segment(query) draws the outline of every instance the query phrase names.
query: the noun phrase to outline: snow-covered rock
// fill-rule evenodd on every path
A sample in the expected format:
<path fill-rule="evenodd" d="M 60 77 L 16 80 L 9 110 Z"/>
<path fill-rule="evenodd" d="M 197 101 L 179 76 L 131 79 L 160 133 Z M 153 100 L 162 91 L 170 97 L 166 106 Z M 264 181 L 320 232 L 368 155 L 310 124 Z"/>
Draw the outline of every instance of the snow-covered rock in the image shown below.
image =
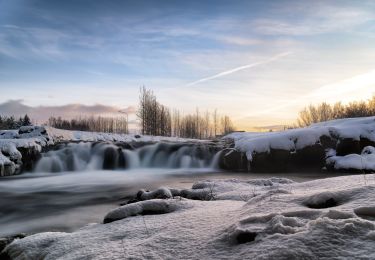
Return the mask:
<path fill-rule="evenodd" d="M 190 191 L 210 188 L 216 195 L 214 201 L 178 199 L 151 199 L 128 205 L 113 210 L 106 216 L 118 220 L 105 224 L 91 224 L 71 233 L 52 232 L 36 234 L 14 241 L 3 252 L 13 259 L 154 259 L 375 259 L 374 245 L 375 241 L 375 174 L 368 174 L 365 179 L 363 175 L 358 175 L 323 179 L 301 183 L 297 183 L 284 179 L 277 178 L 256 180 L 208 180 L 195 183 Z"/>
<path fill-rule="evenodd" d="M 367 146 L 362 150 L 361 154 L 351 154 L 343 156 L 332 156 L 327 159 L 327 164 L 334 168 L 335 170 L 354 171 L 359 171 L 359 172 L 363 171 L 368 172 L 375 171 L 375 147 Z"/>
<path fill-rule="evenodd" d="M 200 140 L 172 137 L 150 136 L 142 136 L 126 134 L 101 133 L 95 132 L 73 131 L 63 130 L 50 127 L 40 126 L 24 126 L 17 130 L 6 130 L 0 131 L 0 176 L 18 174 L 22 169 L 31 170 L 36 160 L 40 158 L 40 153 L 44 147 L 51 146 L 61 143 L 74 142 L 109 142 L 118 144 L 121 146 L 141 146 L 146 143 L 150 144 L 159 142 L 188 143 L 205 143 L 210 141 L 204 140 Z M 115 151 L 108 149 L 107 158 L 113 157 Z M 110 169 L 111 165 L 110 162 L 108 168 Z"/>
<path fill-rule="evenodd" d="M 277 132 L 257 133 L 249 133 L 243 132 L 228 134 L 224 139 L 234 140 L 234 147 L 228 152 L 223 153 L 221 167 L 230 169 L 233 168 L 233 160 L 238 161 L 241 159 L 242 170 L 270 172 L 275 171 L 289 171 L 295 169 L 299 170 L 305 168 L 311 167 L 318 170 L 328 165 L 332 165 L 332 160 L 336 160 L 335 167 L 330 168 L 334 170 L 343 169 L 349 169 L 345 163 L 356 164 L 354 169 L 362 169 L 358 164 L 360 158 L 364 157 L 365 164 L 362 168 L 369 170 L 375 170 L 375 166 L 372 156 L 359 156 L 363 148 L 367 146 L 375 146 L 375 117 L 367 117 L 363 118 L 354 118 L 334 120 L 326 122 L 314 124 L 308 127 Z M 243 162 L 242 156 L 238 155 L 233 158 L 235 153 L 241 153 L 246 155 L 247 162 Z M 332 155 L 342 157 L 332 159 Z"/>

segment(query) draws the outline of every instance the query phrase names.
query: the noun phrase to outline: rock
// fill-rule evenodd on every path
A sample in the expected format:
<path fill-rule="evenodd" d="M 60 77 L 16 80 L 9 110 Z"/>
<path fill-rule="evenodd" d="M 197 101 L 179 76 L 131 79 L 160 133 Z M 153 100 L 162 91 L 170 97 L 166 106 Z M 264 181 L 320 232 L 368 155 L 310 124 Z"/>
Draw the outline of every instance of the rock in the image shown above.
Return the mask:
<path fill-rule="evenodd" d="M 33 170 L 36 163 L 41 157 L 41 155 L 40 151 L 32 147 L 25 148 L 23 147 L 19 147 L 18 150 L 22 155 L 22 165 L 21 172 Z"/>
<path fill-rule="evenodd" d="M 245 154 L 238 151 L 232 148 L 227 148 L 222 151 L 219 161 L 219 167 L 226 170 L 241 171 L 248 171 L 248 161 Z"/>
<path fill-rule="evenodd" d="M 253 172 L 286 172 L 288 169 L 288 165 L 291 155 L 290 156 L 290 151 L 286 150 L 278 149 L 270 149 L 270 152 L 254 153 L 253 155 L 253 159 L 250 163 L 252 173 Z"/>
<path fill-rule="evenodd" d="M 134 150 L 134 148 L 132 144 L 124 142 L 116 142 L 115 145 L 122 148 L 123 149 L 130 150 Z"/>
<path fill-rule="evenodd" d="M 118 163 L 117 167 L 120 168 L 124 168 L 122 169 L 126 168 L 126 160 L 123 152 L 121 148 L 118 148 L 117 153 L 118 151 Z"/>
<path fill-rule="evenodd" d="M 289 170 L 297 171 L 304 170 L 312 170 L 317 171 L 315 170 L 320 170 L 324 167 L 326 154 L 324 147 L 320 144 L 318 143 L 316 144 L 311 146 L 307 146 L 301 149 L 296 150 L 296 152 L 291 154 L 291 159 L 290 163 L 288 167 Z"/>
<path fill-rule="evenodd" d="M 10 257 L 4 252 L 3 251 L 7 245 L 8 245 L 14 241 L 16 239 L 21 239 L 27 236 L 27 235 L 23 233 L 19 233 L 21 234 L 18 234 L 11 236 L 0 238 L 0 259 L 12 259 L 10 258 L 6 258 L 6 256 Z"/>
<path fill-rule="evenodd" d="M 320 144 L 321 144 L 323 148 L 328 149 L 328 148 L 335 149 L 337 144 L 337 139 L 330 136 L 325 135 L 321 135 L 319 139 L 320 139 Z"/>
<path fill-rule="evenodd" d="M 116 168 L 118 159 L 118 152 L 115 146 L 110 146 L 106 148 L 105 148 L 102 168 L 108 170 L 112 170 Z"/>
<path fill-rule="evenodd" d="M 375 147 L 375 142 L 365 137 L 361 137 L 360 140 L 360 149 L 363 150 L 363 148 L 368 147 L 366 146 L 371 146 Z"/>
<path fill-rule="evenodd" d="M 344 156 L 350 154 L 360 154 L 360 153 L 362 149 L 361 148 L 360 141 L 349 138 L 345 138 L 343 139 L 339 139 L 339 140 L 336 147 L 336 155 L 339 156 Z"/>

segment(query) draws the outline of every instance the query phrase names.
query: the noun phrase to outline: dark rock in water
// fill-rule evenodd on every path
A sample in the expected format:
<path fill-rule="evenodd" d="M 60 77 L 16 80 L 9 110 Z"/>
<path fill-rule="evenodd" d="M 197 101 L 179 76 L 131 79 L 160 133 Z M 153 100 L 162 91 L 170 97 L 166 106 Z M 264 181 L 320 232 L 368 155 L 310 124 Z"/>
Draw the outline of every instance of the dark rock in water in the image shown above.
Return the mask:
<path fill-rule="evenodd" d="M 6 246 L 13 242 L 16 239 L 21 239 L 27 236 L 26 234 L 22 233 L 16 235 L 0 238 L 0 259 L 3 260 L 7 259 L 11 259 L 9 255 L 5 252 L 3 252 Z"/>
<path fill-rule="evenodd" d="M 141 138 L 141 136 L 139 135 L 134 135 L 134 137 L 138 139 L 139 138 Z"/>
<path fill-rule="evenodd" d="M 345 138 L 339 140 L 336 147 L 336 155 L 339 156 L 344 156 L 350 154 L 360 154 L 361 150 L 361 148 L 360 141 L 349 138 Z"/>
<path fill-rule="evenodd" d="M 253 154 L 253 159 L 250 163 L 252 172 L 286 172 L 288 169 L 288 165 L 290 158 L 290 151 L 288 150 L 276 149 L 270 149 L 270 151 L 268 152 L 256 153 Z"/>
<path fill-rule="evenodd" d="M 288 168 L 291 170 L 302 170 L 300 169 L 309 170 L 321 170 L 323 166 L 324 168 L 325 163 L 325 159 L 326 155 L 324 147 L 320 144 L 319 143 L 311 146 L 307 146 L 301 149 L 296 150 L 296 152 L 291 154 L 291 160 Z"/>
<path fill-rule="evenodd" d="M 221 156 L 219 162 L 219 167 L 223 169 L 229 170 L 240 171 L 248 171 L 248 161 L 245 154 L 238 151 L 232 148 L 227 148 L 222 151 Z"/>
<path fill-rule="evenodd" d="M 330 136 L 322 135 L 324 136 L 320 136 L 320 144 L 326 149 L 328 148 L 335 149 L 337 144 L 337 139 Z"/>
<path fill-rule="evenodd" d="M 134 150 L 134 148 L 132 144 L 123 142 L 116 142 L 115 145 L 122 148 L 122 149 L 133 150 Z"/>
<path fill-rule="evenodd" d="M 116 168 L 118 159 L 118 152 L 116 148 L 117 147 L 108 146 L 110 147 L 105 148 L 103 162 L 103 169 L 110 170 L 112 170 Z"/>
<path fill-rule="evenodd" d="M 118 157 L 118 163 L 117 167 L 120 168 L 124 169 L 125 167 L 126 169 L 126 160 L 121 148 L 119 148 L 117 149 Z"/>
<path fill-rule="evenodd" d="M 364 147 L 368 146 L 372 146 L 375 147 L 375 141 L 373 141 L 365 137 L 361 137 L 360 140 L 360 147 L 361 151 L 362 151 Z"/>
<path fill-rule="evenodd" d="M 0 165 L 0 176 L 10 176 L 14 174 L 15 174 L 16 168 L 15 168 L 16 166 L 12 163 L 5 163 L 2 165 Z"/>

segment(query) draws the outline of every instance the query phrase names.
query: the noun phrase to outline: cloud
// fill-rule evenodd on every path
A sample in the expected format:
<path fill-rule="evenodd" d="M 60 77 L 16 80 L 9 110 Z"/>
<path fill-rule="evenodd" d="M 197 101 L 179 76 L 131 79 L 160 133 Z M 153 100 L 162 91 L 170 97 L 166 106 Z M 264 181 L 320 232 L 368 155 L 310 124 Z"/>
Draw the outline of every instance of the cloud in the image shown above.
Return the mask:
<path fill-rule="evenodd" d="M 255 32 L 266 35 L 290 35 L 294 36 L 309 35 L 313 35 L 325 33 L 340 32 L 350 31 L 355 27 L 375 19 L 375 16 L 371 13 L 363 9 L 358 9 L 351 7 L 341 7 L 317 4 L 310 6 L 312 7 L 302 10 L 298 9 L 300 13 L 305 14 L 295 20 L 276 18 L 264 18 L 255 20 L 251 22 Z"/>
<path fill-rule="evenodd" d="M 281 53 L 270 58 L 262 61 L 242 66 L 229 70 L 216 74 L 212 76 L 200 79 L 196 81 L 190 83 L 185 86 L 191 86 L 204 82 L 221 77 L 243 70 L 252 68 L 269 63 L 277 60 L 283 57 L 287 56 L 291 54 L 291 52 L 283 52 L 285 53 Z"/>
<path fill-rule="evenodd" d="M 135 114 L 136 110 L 135 106 L 130 106 L 124 109 L 114 106 L 110 106 L 98 104 L 94 105 L 72 104 L 65 105 L 61 106 L 38 106 L 34 107 L 25 105 L 23 104 L 23 100 L 10 100 L 0 104 L 0 115 L 13 116 L 19 117 L 28 114 L 31 118 L 39 123 L 43 123 L 47 121 L 49 117 L 53 116 L 57 117 L 60 116 L 67 119 L 75 118 L 81 116 L 90 116 L 94 115 L 111 116 L 120 116 L 122 115 L 119 111 L 125 112 L 130 115 Z"/>

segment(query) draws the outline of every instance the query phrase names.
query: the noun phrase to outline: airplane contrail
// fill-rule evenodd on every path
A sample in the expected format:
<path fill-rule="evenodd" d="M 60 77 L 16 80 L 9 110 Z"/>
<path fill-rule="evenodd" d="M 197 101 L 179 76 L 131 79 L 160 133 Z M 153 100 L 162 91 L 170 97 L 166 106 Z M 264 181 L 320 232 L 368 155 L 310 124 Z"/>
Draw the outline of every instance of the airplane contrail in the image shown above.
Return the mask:
<path fill-rule="evenodd" d="M 279 59 L 286 56 L 291 54 L 293 52 L 285 52 L 274 56 L 268 59 L 258 62 L 242 66 L 226 71 L 219 73 L 209 77 L 203 78 L 193 82 L 186 84 L 186 86 L 191 86 L 207 81 L 224 76 L 237 72 L 242 70 L 256 67 L 260 65 L 266 64 Z"/>

